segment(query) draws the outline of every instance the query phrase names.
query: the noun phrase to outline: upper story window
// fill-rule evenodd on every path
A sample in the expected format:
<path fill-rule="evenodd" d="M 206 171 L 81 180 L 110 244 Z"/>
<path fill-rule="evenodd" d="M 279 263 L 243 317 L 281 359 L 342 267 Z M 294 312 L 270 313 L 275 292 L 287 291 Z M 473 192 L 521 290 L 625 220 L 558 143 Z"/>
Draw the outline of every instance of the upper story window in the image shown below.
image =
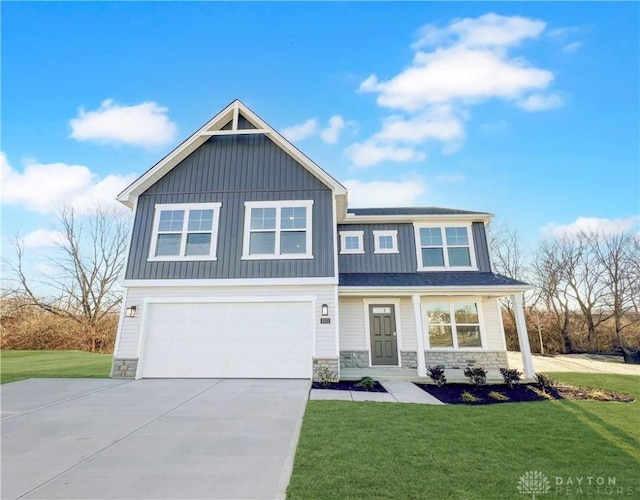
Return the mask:
<path fill-rule="evenodd" d="M 245 219 L 243 253 L 242 258 L 246 260 L 255 259 L 303 259 L 312 258 L 312 200 L 289 200 L 283 201 L 245 202 Z"/>
<path fill-rule="evenodd" d="M 429 348 L 452 348 L 456 349 L 475 348 L 482 348 L 479 308 L 476 302 L 426 302 L 425 307 L 426 325 L 428 333 L 428 342 Z"/>
<path fill-rule="evenodd" d="M 378 254 L 383 253 L 398 253 L 397 230 L 373 230 L 374 242 L 374 253 Z"/>
<path fill-rule="evenodd" d="M 365 253 L 363 239 L 364 231 L 339 231 L 340 239 L 340 254 L 361 254 Z"/>
<path fill-rule="evenodd" d="M 469 226 L 450 226 L 444 227 L 422 226 L 415 226 L 417 248 L 418 270 L 440 270 L 444 269 L 467 270 L 476 268 L 475 258 L 471 241 Z"/>
<path fill-rule="evenodd" d="M 216 249 L 218 225 L 221 203 L 198 203 L 196 204 L 159 204 L 155 206 L 155 210 L 149 260 L 164 261 L 187 260 L 216 260 Z"/>

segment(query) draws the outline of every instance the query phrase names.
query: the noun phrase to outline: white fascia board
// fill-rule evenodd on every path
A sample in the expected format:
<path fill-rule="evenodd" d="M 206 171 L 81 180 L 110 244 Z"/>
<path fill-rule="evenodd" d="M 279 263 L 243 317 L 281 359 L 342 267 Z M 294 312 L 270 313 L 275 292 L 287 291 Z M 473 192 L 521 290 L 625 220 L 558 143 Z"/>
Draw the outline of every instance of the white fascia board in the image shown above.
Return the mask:
<path fill-rule="evenodd" d="M 338 292 L 340 296 L 360 296 L 364 294 L 369 295 L 382 296 L 391 294 L 404 295 L 410 295 L 414 294 L 423 295 L 473 295 L 492 296 L 499 297 L 532 289 L 534 286 L 526 285 L 515 285 L 511 286 L 496 287 L 468 286 L 455 286 L 445 287 L 441 286 L 409 287 L 349 287 L 338 286 Z"/>
<path fill-rule="evenodd" d="M 419 222 L 436 224 L 440 223 L 444 224 L 451 221 L 466 222 L 482 221 L 488 223 L 494 216 L 494 214 L 455 214 L 445 215 L 441 214 L 435 215 L 402 215 L 358 216 L 347 213 L 344 219 L 340 222 L 345 224 L 370 223 L 386 223 L 390 222 L 405 223 L 410 223 Z"/>
<path fill-rule="evenodd" d="M 262 278 L 252 279 L 248 278 L 230 279 L 162 279 L 158 280 L 148 279 L 125 279 L 123 283 L 123 287 L 186 287 L 231 286 L 284 286 L 307 285 L 337 285 L 338 281 L 337 277 L 323 277 L 317 278 L 312 277 L 310 278 Z"/>
<path fill-rule="evenodd" d="M 335 196 L 346 196 L 347 192 L 346 188 L 314 162 L 238 100 L 235 100 L 215 116 L 150 169 L 120 193 L 116 199 L 129 207 L 133 206 L 138 196 L 156 182 L 212 136 L 212 132 L 217 132 L 230 120 L 237 122 L 238 113 L 242 114 L 248 121 L 291 156 L 312 174 L 333 190 Z M 243 129 L 232 131 L 240 134 L 257 132 L 247 132 Z"/>

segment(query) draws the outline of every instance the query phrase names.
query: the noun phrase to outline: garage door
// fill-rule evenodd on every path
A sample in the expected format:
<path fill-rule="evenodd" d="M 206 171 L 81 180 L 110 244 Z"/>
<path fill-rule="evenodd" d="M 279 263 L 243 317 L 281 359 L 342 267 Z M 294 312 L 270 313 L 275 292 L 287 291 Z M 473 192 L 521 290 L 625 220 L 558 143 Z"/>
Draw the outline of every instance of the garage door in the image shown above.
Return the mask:
<path fill-rule="evenodd" d="M 313 339 L 313 310 L 310 302 L 247 302 L 243 303 L 155 303 L 148 306 L 143 348 L 140 363 L 141 377 L 148 378 L 311 378 L 312 368 L 311 348 Z"/>

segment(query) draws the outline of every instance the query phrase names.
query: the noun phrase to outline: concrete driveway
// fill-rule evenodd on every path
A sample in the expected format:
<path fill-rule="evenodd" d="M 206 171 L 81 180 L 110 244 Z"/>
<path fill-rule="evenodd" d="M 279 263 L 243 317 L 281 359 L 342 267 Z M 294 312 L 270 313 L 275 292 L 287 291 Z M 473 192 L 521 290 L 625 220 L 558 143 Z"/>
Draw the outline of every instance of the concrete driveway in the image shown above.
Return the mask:
<path fill-rule="evenodd" d="M 268 499 L 284 497 L 290 475 L 300 426 L 311 382 L 302 380 L 156 380 L 122 381 L 103 379 L 32 379 L 0 386 L 2 413 L 1 499 Z"/>

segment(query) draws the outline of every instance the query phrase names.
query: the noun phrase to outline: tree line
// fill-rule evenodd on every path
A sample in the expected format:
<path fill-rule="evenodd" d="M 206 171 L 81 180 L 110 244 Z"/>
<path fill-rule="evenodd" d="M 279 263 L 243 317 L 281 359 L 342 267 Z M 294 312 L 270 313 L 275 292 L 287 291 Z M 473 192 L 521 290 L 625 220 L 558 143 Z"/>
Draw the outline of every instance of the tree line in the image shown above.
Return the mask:
<path fill-rule="evenodd" d="M 505 225 L 499 225 L 489 230 L 494 264 L 497 273 L 532 284 L 534 289 L 525 293 L 525 315 L 532 345 L 540 353 L 597 352 L 615 352 L 622 348 L 633 350 L 640 348 L 640 237 L 632 232 L 611 233 L 600 230 L 586 230 L 542 240 L 533 250 L 526 249 L 517 230 Z M 517 341 L 512 304 L 506 298 L 503 302 L 505 328 L 510 349 Z"/>

